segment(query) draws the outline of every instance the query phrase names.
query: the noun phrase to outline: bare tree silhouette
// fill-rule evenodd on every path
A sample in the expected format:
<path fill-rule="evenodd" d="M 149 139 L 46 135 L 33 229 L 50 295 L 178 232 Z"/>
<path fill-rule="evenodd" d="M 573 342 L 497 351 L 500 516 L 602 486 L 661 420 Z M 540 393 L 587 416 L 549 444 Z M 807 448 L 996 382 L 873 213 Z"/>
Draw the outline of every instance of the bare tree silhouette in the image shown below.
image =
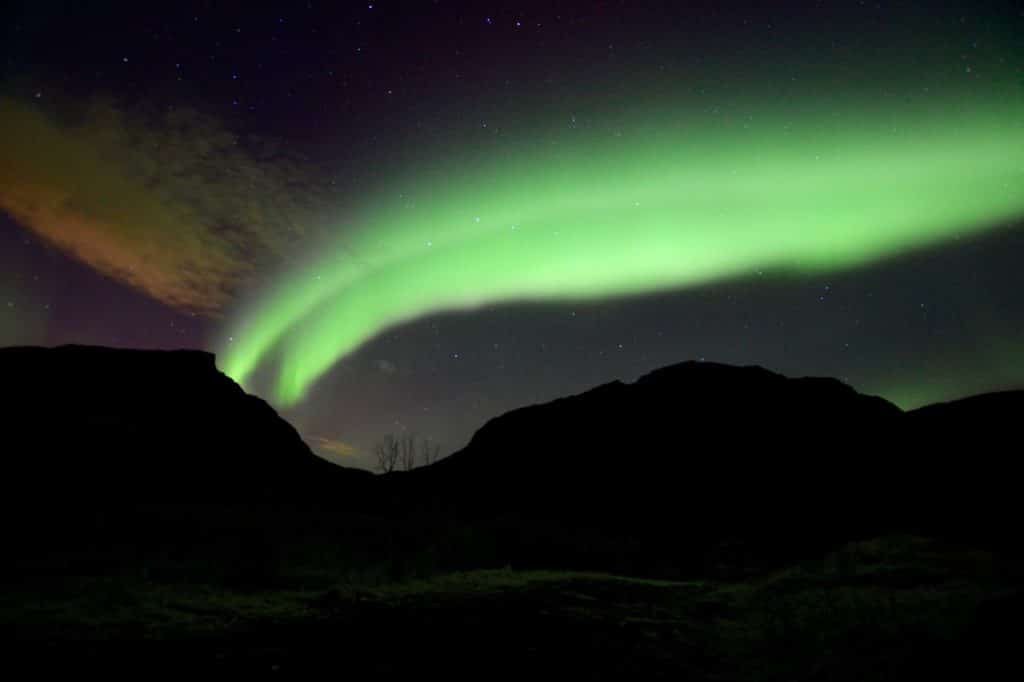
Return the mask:
<path fill-rule="evenodd" d="M 416 439 L 413 434 L 409 433 L 404 435 L 399 439 L 400 447 L 400 464 L 402 468 L 407 471 L 415 468 L 417 459 L 416 444 Z"/>
<path fill-rule="evenodd" d="M 376 461 L 376 469 L 382 473 L 389 473 L 396 470 L 403 470 L 408 471 L 420 466 L 425 466 L 435 463 L 440 457 L 440 445 L 427 438 L 419 439 L 413 434 L 409 433 L 399 436 L 389 434 L 375 446 L 373 451 Z"/>
<path fill-rule="evenodd" d="M 432 442 L 428 439 L 424 439 L 420 445 L 420 456 L 419 458 L 421 466 L 427 466 L 434 463 L 440 459 L 440 444 Z"/>
<path fill-rule="evenodd" d="M 389 473 L 395 470 L 400 460 L 401 448 L 399 440 L 392 434 L 388 434 L 384 439 L 374 447 L 374 453 L 377 463 L 376 468 L 383 473 Z"/>

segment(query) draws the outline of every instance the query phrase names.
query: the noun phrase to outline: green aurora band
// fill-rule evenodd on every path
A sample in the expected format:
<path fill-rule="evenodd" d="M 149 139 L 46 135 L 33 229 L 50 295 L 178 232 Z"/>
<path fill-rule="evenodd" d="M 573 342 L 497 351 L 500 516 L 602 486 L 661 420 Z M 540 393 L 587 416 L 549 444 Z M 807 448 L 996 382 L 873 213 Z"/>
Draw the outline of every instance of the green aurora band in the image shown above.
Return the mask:
<path fill-rule="evenodd" d="M 286 274 L 236 321 L 218 352 L 224 371 L 243 385 L 263 362 L 276 361 L 275 401 L 286 406 L 302 399 L 313 383 L 335 363 L 389 327 L 435 313 L 507 302 L 590 300 L 689 287 L 765 271 L 812 274 L 852 268 L 992 229 L 1024 215 L 1024 100 L 1016 90 L 1011 97 L 965 98 L 892 108 L 798 105 L 787 111 L 758 109 L 758 118 L 693 116 L 683 107 L 662 123 L 579 134 L 571 143 L 524 146 L 488 160 L 456 159 L 456 169 L 421 169 L 366 198 L 344 234 L 307 265 Z"/>

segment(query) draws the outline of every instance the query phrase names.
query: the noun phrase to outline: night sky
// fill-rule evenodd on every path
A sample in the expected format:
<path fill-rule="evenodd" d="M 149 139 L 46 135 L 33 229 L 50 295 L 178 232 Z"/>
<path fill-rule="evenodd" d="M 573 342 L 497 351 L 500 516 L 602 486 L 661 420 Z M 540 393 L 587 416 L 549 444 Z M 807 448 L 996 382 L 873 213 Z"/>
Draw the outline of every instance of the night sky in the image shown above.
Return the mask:
<path fill-rule="evenodd" d="M 688 359 L 759 365 L 790 375 L 831 375 L 906 407 L 1024 384 L 1024 12 L 1019 3 L 759 2 L 454 2 L 450 1 L 234 3 L 60 3 L 41 0 L 5 4 L 0 28 L 0 345 L 83 343 L 146 348 L 203 348 L 217 353 L 219 368 L 276 406 L 318 453 L 352 466 L 371 466 L 368 450 L 387 434 L 411 432 L 457 450 L 485 420 L 514 407 L 547 400 Z"/>

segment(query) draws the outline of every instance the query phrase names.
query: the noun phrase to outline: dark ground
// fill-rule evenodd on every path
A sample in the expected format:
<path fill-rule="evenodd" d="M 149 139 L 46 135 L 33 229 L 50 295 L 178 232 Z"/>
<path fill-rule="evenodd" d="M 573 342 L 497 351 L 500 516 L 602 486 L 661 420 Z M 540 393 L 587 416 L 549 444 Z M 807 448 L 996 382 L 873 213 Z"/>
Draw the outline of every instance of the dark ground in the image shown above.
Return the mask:
<path fill-rule="evenodd" d="M 573 397 L 508 413 L 486 424 L 464 450 L 430 467 L 376 477 L 317 460 L 289 424 L 217 372 L 211 355 L 70 348 L 0 350 L 6 390 L 0 397 L 5 473 L 0 515 L 6 557 L 0 564 L 0 630 L 5 666 L 40 673 L 245 673 L 302 671 L 336 675 L 506 679 L 540 675 L 578 679 L 968 679 L 1024 672 L 1019 657 L 1024 559 L 1019 517 L 1019 449 L 1014 448 L 1024 392 L 994 394 L 908 413 L 829 379 L 790 379 L 759 369 L 688 362 L 657 371 L 632 384 L 612 383 Z"/>
<path fill-rule="evenodd" d="M 7 584 L 0 607 L 0 616 L 13 659 L 31 658 L 37 670 L 147 670 L 224 673 L 313 671 L 340 674 L 408 675 L 434 671 L 448 677 L 516 678 L 540 672 L 577 679 L 869 679 L 974 677 L 1020 667 L 1016 654 L 1024 572 L 1020 563 L 1001 560 L 987 552 L 910 537 L 891 537 L 853 543 L 818 559 L 748 579 L 647 580 L 592 573 L 503 569 L 448 573 L 424 580 L 392 579 L 369 572 L 337 579 L 326 569 L 317 574 L 264 576 L 264 586 L 98 575 Z"/>

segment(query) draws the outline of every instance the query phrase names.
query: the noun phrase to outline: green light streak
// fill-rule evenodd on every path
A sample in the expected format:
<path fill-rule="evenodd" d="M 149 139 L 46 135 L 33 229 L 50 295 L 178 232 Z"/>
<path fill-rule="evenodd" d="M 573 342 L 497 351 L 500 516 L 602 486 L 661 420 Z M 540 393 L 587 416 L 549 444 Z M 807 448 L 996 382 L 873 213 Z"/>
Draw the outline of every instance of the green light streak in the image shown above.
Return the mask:
<path fill-rule="evenodd" d="M 274 398 L 282 404 L 296 403 L 331 365 L 390 326 L 434 313 L 506 302 L 600 299 L 704 284 L 761 270 L 823 272 L 854 267 L 992 228 L 1024 214 L 1024 102 L 1019 98 L 1001 102 L 944 102 L 944 108 L 885 110 L 877 106 L 851 112 L 801 110 L 762 112 L 756 121 L 683 120 L 685 110 L 665 125 L 637 125 L 621 138 L 604 131 L 576 138 L 574 145 L 518 150 L 490 163 L 468 162 L 461 171 L 422 170 L 365 202 L 355 222 L 361 226 L 307 266 L 287 274 L 234 326 L 220 353 L 224 371 L 241 383 L 270 355 L 280 360 Z"/>

